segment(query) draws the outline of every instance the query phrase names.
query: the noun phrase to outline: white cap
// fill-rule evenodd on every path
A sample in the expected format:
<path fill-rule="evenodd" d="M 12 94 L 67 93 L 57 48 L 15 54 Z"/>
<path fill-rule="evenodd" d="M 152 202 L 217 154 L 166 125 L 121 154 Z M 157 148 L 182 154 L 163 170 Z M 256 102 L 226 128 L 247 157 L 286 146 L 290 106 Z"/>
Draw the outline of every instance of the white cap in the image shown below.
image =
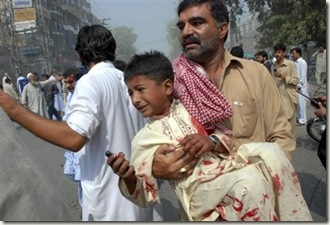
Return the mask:
<path fill-rule="evenodd" d="M 28 73 L 27 76 L 28 80 L 30 76 L 33 75 L 32 73 Z"/>

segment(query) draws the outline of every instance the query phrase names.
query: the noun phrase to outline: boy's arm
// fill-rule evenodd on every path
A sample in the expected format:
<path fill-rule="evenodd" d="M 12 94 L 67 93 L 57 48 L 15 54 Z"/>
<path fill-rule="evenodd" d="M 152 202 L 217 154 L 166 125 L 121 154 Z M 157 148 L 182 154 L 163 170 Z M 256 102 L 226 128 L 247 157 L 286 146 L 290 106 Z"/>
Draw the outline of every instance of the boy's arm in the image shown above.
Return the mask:
<path fill-rule="evenodd" d="M 134 167 L 130 165 L 129 161 L 125 159 L 125 154 L 121 152 L 117 154 L 119 155 L 113 154 L 112 153 L 109 157 L 108 155 L 107 163 L 112 169 L 114 173 L 118 175 L 125 184 L 127 188 L 129 195 L 131 195 L 135 192 L 137 179 L 135 174 Z"/>
<path fill-rule="evenodd" d="M 120 177 L 119 182 L 119 187 L 122 195 L 130 201 L 137 205 L 141 207 L 148 207 L 154 203 L 159 201 L 157 181 L 151 174 L 152 154 L 150 156 L 150 152 L 146 151 L 139 152 L 139 157 L 134 157 L 134 151 L 132 151 L 132 163 L 131 163 L 125 159 L 123 153 L 119 153 L 118 156 L 112 155 L 108 158 L 107 162 L 112 168 L 114 172 Z M 135 165 L 139 170 L 135 172 L 133 165 Z"/>

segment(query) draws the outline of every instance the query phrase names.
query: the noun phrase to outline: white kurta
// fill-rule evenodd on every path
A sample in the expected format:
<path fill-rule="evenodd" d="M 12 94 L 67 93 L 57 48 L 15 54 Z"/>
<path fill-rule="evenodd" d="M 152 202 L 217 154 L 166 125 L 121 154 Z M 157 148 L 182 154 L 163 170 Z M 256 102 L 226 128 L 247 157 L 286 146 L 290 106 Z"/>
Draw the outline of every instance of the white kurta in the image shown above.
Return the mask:
<path fill-rule="evenodd" d="M 24 86 L 21 98 L 21 103 L 27 105 L 28 108 L 32 111 L 44 117 L 48 118 L 49 116 L 48 112 L 47 111 L 47 107 L 45 99 L 43 90 L 42 89 L 45 85 L 54 81 L 55 77 L 51 76 L 50 78 L 44 81 L 39 81 L 39 85 L 33 86 L 30 82 L 26 85 Z"/>
<path fill-rule="evenodd" d="M 182 179 L 170 181 L 176 195 L 189 219 L 195 221 L 215 221 L 220 217 L 225 220 L 232 221 L 310 221 L 311 217 L 308 207 L 302 195 L 299 182 L 293 167 L 277 143 L 257 143 L 243 144 L 234 155 L 222 154 L 212 151 L 206 152 L 199 160 L 191 176 Z M 196 121 L 190 116 L 181 103 L 174 102 L 171 107 L 170 115 L 159 119 L 151 118 L 147 125 L 137 134 L 132 143 L 132 154 L 131 163 L 134 167 L 138 178 L 135 191 L 131 196 L 125 184 L 121 179 L 120 186 L 123 194 L 129 199 L 139 205 L 145 207 L 153 204 L 159 200 L 157 183 L 151 172 L 154 153 L 161 144 L 165 143 L 177 146 L 179 140 L 188 134 L 202 132 Z"/>
<path fill-rule="evenodd" d="M 297 59 L 295 62 L 297 69 L 299 81 L 298 85 L 298 88 L 302 88 L 300 90 L 304 95 L 309 96 L 308 88 L 307 75 L 307 65 L 306 61 L 302 58 Z M 299 123 L 303 123 L 303 124 L 307 123 L 306 103 L 307 100 L 308 102 L 308 99 L 301 95 L 299 95 L 297 111 L 297 118 Z"/>
<path fill-rule="evenodd" d="M 60 82 L 58 81 L 56 81 L 56 85 L 59 91 L 57 94 L 54 94 L 54 108 L 58 111 L 62 113 L 64 109 L 64 101 L 62 91 L 62 86 Z M 56 119 L 55 115 L 54 118 Z"/>
<path fill-rule="evenodd" d="M 123 73 L 115 68 L 110 62 L 102 62 L 97 64 L 85 75 L 78 82 L 71 100 L 67 123 L 73 130 L 89 139 L 85 146 L 84 151 L 80 156 L 81 178 L 83 193 L 83 201 L 82 212 L 83 220 L 96 221 L 129 221 L 152 220 L 150 216 L 151 210 L 147 209 L 149 213 L 145 214 L 145 209 L 140 208 L 126 199 L 122 196 L 118 187 L 118 182 L 119 178 L 106 163 L 105 151 L 109 150 L 114 153 L 124 152 L 127 158 L 130 158 L 131 152 L 131 141 L 135 134 L 135 130 L 129 108 L 130 101 L 127 95 L 127 90 L 123 84 Z M 157 220 L 162 220 L 160 217 L 152 219 Z"/>

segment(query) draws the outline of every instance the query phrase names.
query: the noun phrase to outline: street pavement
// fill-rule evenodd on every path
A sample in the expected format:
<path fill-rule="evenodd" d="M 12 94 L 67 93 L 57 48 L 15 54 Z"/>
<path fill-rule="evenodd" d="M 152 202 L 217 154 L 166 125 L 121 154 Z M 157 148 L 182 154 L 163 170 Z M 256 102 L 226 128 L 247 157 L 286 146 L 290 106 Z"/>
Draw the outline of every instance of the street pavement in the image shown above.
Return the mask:
<path fill-rule="evenodd" d="M 310 209 L 314 221 L 323 222 L 327 221 L 328 216 L 327 203 L 328 191 L 327 184 L 327 175 L 326 171 L 317 157 L 317 149 L 318 143 L 308 136 L 306 130 L 306 126 L 297 126 L 297 148 L 292 159 L 292 163 L 296 171 L 300 181 L 303 195 Z M 13 123 L 17 130 L 19 136 L 26 145 L 31 151 L 33 155 L 32 157 L 36 157 L 41 167 L 48 176 L 52 184 L 59 189 L 68 205 L 78 220 L 81 212 L 78 201 L 77 192 L 77 187 L 75 183 L 67 178 L 63 173 L 64 157 L 64 150 L 54 145 L 48 143 L 40 139 L 15 123 Z M 159 180 L 161 201 L 163 205 L 164 211 L 165 221 L 178 221 L 178 205 L 174 193 L 166 180 Z M 308 105 L 308 118 L 314 117 L 312 107 Z"/>

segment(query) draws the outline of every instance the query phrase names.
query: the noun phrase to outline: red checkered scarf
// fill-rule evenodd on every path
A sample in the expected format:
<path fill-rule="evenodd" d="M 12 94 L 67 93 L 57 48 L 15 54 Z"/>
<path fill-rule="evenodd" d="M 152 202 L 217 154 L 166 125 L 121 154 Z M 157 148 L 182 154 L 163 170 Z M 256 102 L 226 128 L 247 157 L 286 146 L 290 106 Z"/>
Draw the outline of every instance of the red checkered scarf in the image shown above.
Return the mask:
<path fill-rule="evenodd" d="M 216 127 L 216 124 L 221 122 L 224 119 L 232 117 L 232 107 L 227 99 L 207 77 L 198 72 L 196 67 L 202 67 L 188 60 L 181 54 L 173 63 L 173 67 L 175 74 L 174 88 L 175 92 L 174 94 L 175 98 L 179 98 L 189 113 L 202 124 L 205 129 L 212 132 Z"/>

